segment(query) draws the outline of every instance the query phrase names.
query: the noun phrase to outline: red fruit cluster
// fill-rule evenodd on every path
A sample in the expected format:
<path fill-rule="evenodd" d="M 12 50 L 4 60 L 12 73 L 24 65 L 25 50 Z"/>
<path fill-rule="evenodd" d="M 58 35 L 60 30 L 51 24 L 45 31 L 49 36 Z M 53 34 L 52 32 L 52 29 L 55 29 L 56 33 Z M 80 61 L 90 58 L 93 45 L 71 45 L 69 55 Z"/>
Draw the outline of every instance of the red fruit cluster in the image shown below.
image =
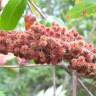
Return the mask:
<path fill-rule="evenodd" d="M 96 52 L 96 48 L 94 48 L 91 44 L 85 43 L 83 37 L 81 36 L 76 32 L 73 29 L 69 31 L 64 27 L 60 27 L 58 24 L 54 23 L 53 23 L 51 27 L 46 27 L 41 24 L 34 22 L 34 23 L 30 29 L 28 31 L 24 32 L 11 32 L 3 33 L 5 32 L 0 32 L 0 52 L 5 54 L 9 52 L 14 53 L 15 56 L 20 56 L 18 57 L 24 58 L 30 60 L 28 59 L 33 59 L 37 62 L 36 63 L 58 64 L 58 63 L 63 60 L 67 60 L 70 64 L 70 67 L 76 70 L 81 73 L 82 72 L 86 73 L 87 74 L 86 72 L 90 73 L 89 70 L 94 70 L 91 72 L 95 72 L 96 66 L 93 65 L 95 65 L 96 57 L 95 59 Z M 83 71 L 85 67 L 86 71 Z M 90 64 L 90 68 L 89 66 Z"/>
<path fill-rule="evenodd" d="M 85 57 L 81 56 L 79 57 L 77 58 L 79 59 L 75 59 L 71 60 L 71 66 L 70 67 L 76 70 L 77 70 L 78 73 L 84 76 L 89 77 L 96 77 L 96 64 L 87 62 L 85 59 Z"/>

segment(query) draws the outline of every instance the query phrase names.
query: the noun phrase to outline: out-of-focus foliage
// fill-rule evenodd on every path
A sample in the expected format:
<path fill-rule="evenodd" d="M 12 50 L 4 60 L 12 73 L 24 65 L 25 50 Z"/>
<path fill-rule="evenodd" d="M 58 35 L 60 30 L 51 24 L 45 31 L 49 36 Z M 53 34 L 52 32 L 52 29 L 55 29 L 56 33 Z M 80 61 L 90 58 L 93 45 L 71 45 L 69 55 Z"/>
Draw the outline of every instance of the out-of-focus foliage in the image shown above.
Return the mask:
<path fill-rule="evenodd" d="M 5 96 L 4 92 L 2 91 L 0 91 L 0 96 Z"/>
<path fill-rule="evenodd" d="M 96 3 L 92 2 L 80 2 L 79 4 L 74 6 L 71 10 L 68 11 L 67 16 L 68 19 L 75 18 L 76 19 L 77 18 L 81 18 L 85 16 L 89 16 L 94 15 L 94 14 L 96 11 L 95 12 L 96 7 Z"/>
<path fill-rule="evenodd" d="M 39 91 L 40 90 L 49 88 L 52 84 L 52 72 L 50 67 L 45 68 L 47 67 L 45 67 L 41 68 L 43 67 L 39 67 L 35 68 L 24 68 L 18 71 L 17 74 L 15 74 L 6 69 L 0 69 L 0 88 L 1 92 L 3 89 L 5 94 L 7 94 L 4 96 L 31 96 L 31 94 L 33 94 L 32 96 L 36 94 L 38 90 Z M 63 76 L 64 72 L 63 69 L 59 68 L 56 73 L 57 75 L 57 85 L 61 84 L 63 83 L 63 79 L 61 78 L 65 78 Z M 66 82 L 66 77 L 65 80 Z M 68 84 L 67 82 L 66 84 Z"/>
<path fill-rule="evenodd" d="M 40 91 L 36 96 L 53 96 L 54 92 L 53 94 L 54 90 L 54 87 L 53 86 L 49 88 L 44 92 L 44 90 Z M 64 90 L 62 85 L 60 86 L 56 89 L 56 96 L 66 96 L 66 90 Z"/>

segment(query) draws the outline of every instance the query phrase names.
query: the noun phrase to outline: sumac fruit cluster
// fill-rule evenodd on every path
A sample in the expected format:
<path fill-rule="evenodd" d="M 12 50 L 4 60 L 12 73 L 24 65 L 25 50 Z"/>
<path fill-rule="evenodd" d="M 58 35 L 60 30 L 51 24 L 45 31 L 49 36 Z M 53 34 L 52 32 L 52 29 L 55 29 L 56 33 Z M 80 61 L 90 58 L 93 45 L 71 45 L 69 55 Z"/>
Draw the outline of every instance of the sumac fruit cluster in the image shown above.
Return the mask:
<path fill-rule="evenodd" d="M 0 31 L 0 52 L 5 54 L 10 53 L 8 52 L 14 53 L 15 56 L 19 56 L 20 58 L 24 58 L 28 60 L 33 59 L 34 59 L 36 63 L 40 63 L 42 64 L 46 63 L 49 64 L 53 64 L 55 65 L 59 63 L 60 61 L 65 60 L 69 62 L 70 63 L 69 67 L 73 69 L 78 71 L 78 72 L 86 75 L 89 74 L 93 75 L 93 73 L 96 74 L 96 67 L 95 63 L 96 59 L 96 48 L 91 44 L 85 42 L 82 36 L 77 33 L 74 29 L 68 30 L 64 27 L 60 27 L 59 25 L 54 22 L 55 23 L 52 23 L 51 27 L 46 27 L 43 25 L 36 22 L 34 22 L 31 27 L 30 29 L 25 32 L 4 32 Z"/>

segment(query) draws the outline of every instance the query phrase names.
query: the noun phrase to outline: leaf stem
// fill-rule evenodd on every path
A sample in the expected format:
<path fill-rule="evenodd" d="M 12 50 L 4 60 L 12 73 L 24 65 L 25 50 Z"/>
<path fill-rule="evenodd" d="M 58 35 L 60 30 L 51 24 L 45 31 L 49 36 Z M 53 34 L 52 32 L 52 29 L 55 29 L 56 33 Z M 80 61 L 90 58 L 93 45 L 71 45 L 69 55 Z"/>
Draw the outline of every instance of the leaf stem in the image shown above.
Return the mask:
<path fill-rule="evenodd" d="M 42 18 L 46 19 L 47 18 L 43 13 L 40 8 L 37 7 L 37 6 L 33 1 L 29 0 L 30 5 L 32 5 L 37 11 L 41 16 Z"/>

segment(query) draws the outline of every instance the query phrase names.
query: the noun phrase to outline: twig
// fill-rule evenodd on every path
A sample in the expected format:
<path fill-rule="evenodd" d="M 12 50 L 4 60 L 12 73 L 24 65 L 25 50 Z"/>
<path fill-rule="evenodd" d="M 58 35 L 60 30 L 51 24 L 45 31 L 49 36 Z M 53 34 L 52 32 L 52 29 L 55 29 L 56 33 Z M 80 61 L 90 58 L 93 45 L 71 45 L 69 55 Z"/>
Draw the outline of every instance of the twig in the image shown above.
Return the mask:
<path fill-rule="evenodd" d="M 72 96 L 77 96 L 77 74 L 75 70 L 72 70 Z"/>
<path fill-rule="evenodd" d="M 86 91 L 87 91 L 90 96 L 94 96 L 90 91 L 80 79 L 79 77 L 78 80 L 80 84 L 81 86 L 82 84 L 82 86 L 85 90 Z"/>
<path fill-rule="evenodd" d="M 28 2 L 28 5 L 32 13 L 33 13 L 32 10 L 32 4 L 31 6 L 30 2 Z"/>
<path fill-rule="evenodd" d="M 52 71 L 53 83 L 53 96 L 56 96 L 56 70 L 55 66 L 52 66 Z"/>
<path fill-rule="evenodd" d="M 46 17 L 41 10 L 41 9 L 38 8 L 33 1 L 29 0 L 30 5 L 32 5 L 38 12 L 42 17 L 42 18 L 46 19 Z"/>
<path fill-rule="evenodd" d="M 0 66 L 0 68 L 19 68 L 32 67 L 39 67 L 44 66 L 42 67 L 46 66 L 50 66 L 52 65 L 42 64 L 29 64 L 25 63 L 27 64 L 15 65 L 4 65 Z"/>

